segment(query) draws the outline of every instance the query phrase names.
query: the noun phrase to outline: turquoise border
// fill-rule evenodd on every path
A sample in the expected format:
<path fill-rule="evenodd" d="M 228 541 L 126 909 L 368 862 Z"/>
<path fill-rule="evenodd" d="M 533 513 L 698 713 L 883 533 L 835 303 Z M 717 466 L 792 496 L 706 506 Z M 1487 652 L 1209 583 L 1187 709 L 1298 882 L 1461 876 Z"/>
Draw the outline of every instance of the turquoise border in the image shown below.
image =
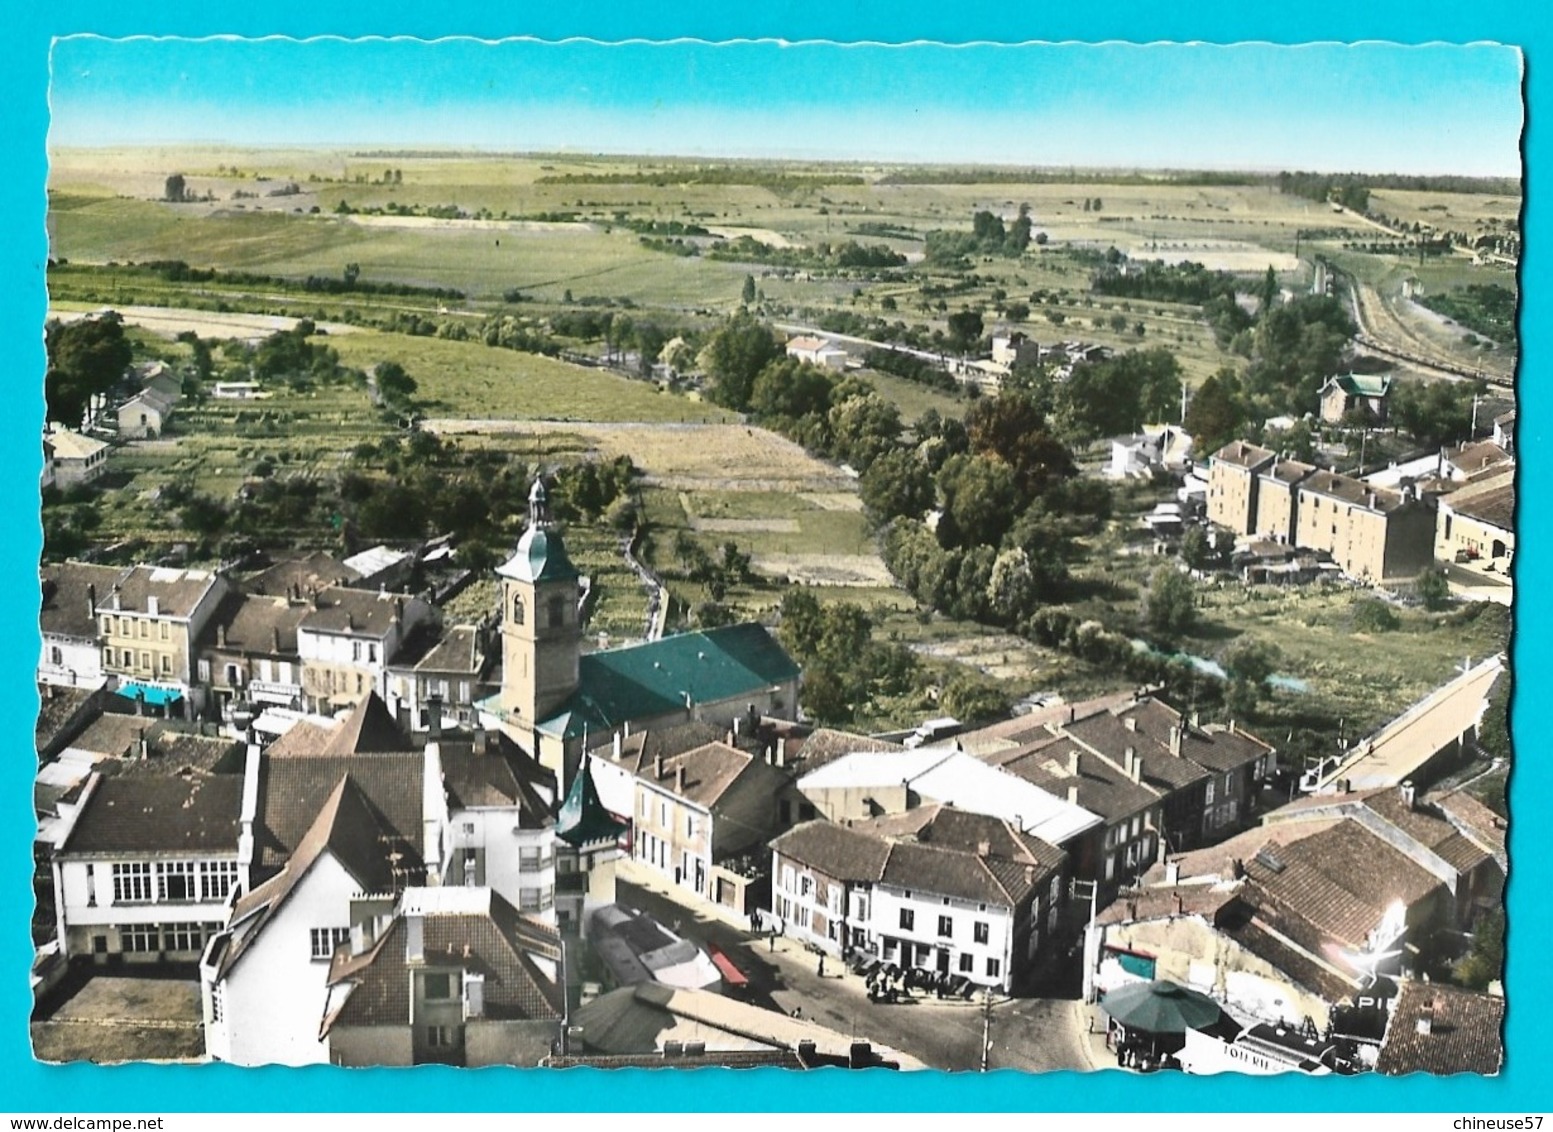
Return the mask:
<path fill-rule="evenodd" d="M 1485 0 L 1433 10 L 1412 0 L 1307 0 L 1271 14 L 1244 0 L 1204 0 L 1163 10 L 1145 2 L 1042 6 L 985 2 L 804 5 L 776 0 L 760 5 L 559 5 L 465 4 L 455 11 L 423 3 L 400 13 L 358 0 L 278 0 L 252 7 L 176 7 L 147 0 L 59 0 L 8 12 L 11 32 L 0 44 L 0 123 L 10 160 L 0 188 L 0 343 L 14 395 L 0 421 L 0 476 L 13 525 L 0 561 L 0 591 L 16 595 L 0 614 L 10 647 L 0 657 L 0 704 L 8 754 L 0 768 L 0 796 L 11 819 L 0 831 L 0 901 L 13 911 L 0 922 L 0 1057 L 0 1109 L 45 1112 L 215 1111 L 802 1110 L 1435 1111 L 1483 1115 L 1545 1109 L 1550 1095 L 1540 1060 L 1553 1011 L 1541 945 L 1553 923 L 1542 896 L 1550 882 L 1550 855 L 1537 847 L 1533 799 L 1548 797 L 1552 775 L 1537 746 L 1525 739 L 1512 793 L 1520 821 L 1513 829 L 1507 1066 L 1500 1078 L 1311 1080 L 993 1074 L 986 1076 L 690 1071 L 675 1074 L 511 1071 L 246 1071 L 225 1067 L 55 1067 L 33 1063 L 26 1031 L 30 838 L 30 723 L 37 706 L 30 679 L 36 656 L 36 491 L 42 367 L 47 51 L 56 34 L 340 34 L 592 36 L 607 40 L 691 35 L 711 39 L 760 36 L 854 40 L 1268 40 L 1498 41 L 1527 49 L 1528 181 L 1523 339 L 1528 373 L 1552 350 L 1553 281 L 1542 239 L 1552 213 L 1540 204 L 1539 170 L 1553 163 L 1553 144 L 1536 129 L 1538 109 L 1552 107 L 1537 65 L 1540 48 L 1553 49 L 1553 26 L 1521 0 Z M 1548 628 L 1549 553 L 1541 537 L 1553 511 L 1553 472 L 1539 450 L 1549 412 L 1548 397 L 1533 395 L 1522 408 L 1521 447 L 1531 458 L 1523 469 L 1517 670 L 1516 732 L 1523 737 L 1546 733 L 1549 705 L 1536 693 L 1545 672 L 1535 640 Z"/>

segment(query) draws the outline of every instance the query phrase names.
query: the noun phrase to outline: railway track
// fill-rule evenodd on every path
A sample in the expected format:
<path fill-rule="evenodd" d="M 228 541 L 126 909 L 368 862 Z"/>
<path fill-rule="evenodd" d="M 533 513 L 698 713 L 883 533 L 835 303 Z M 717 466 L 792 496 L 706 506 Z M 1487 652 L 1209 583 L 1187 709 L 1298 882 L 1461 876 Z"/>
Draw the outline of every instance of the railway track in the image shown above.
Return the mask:
<path fill-rule="evenodd" d="M 1368 350 L 1383 357 L 1406 364 L 1427 374 L 1451 380 L 1479 380 L 1497 387 L 1513 389 L 1515 384 L 1513 377 L 1462 365 L 1430 347 L 1400 324 L 1373 292 L 1368 293 L 1351 279 L 1344 279 L 1349 293 L 1349 305 L 1358 329 L 1355 340 Z M 1379 333 L 1384 325 L 1388 338 L 1382 338 Z M 1401 336 L 1405 341 L 1400 343 L 1389 335 Z M 1372 309 L 1373 304 L 1380 304 L 1381 310 L 1377 312 Z M 1365 301 L 1373 295 L 1373 303 Z"/>

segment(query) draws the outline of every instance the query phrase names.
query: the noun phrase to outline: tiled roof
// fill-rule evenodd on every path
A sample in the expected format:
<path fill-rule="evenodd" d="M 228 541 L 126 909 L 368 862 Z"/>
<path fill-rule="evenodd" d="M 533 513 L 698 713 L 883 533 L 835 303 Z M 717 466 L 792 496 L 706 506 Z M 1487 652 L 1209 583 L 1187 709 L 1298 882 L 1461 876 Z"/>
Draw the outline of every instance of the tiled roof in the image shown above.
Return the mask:
<path fill-rule="evenodd" d="M 1361 822 L 1379 820 L 1422 848 L 1434 852 L 1460 874 L 1469 873 L 1490 859 L 1493 850 L 1467 836 L 1427 799 L 1409 806 L 1398 787 L 1382 787 L 1355 793 L 1314 795 L 1299 799 L 1269 814 L 1265 820 L 1273 827 L 1282 830 L 1297 823 L 1301 826 L 1312 817 L 1335 817 L 1352 816 Z M 1366 811 L 1374 817 L 1368 818 L 1360 811 Z"/>
<path fill-rule="evenodd" d="M 366 894 L 394 891 L 408 880 L 423 880 L 424 871 L 414 853 L 394 858 L 399 846 L 378 812 L 349 774 L 341 773 L 326 796 L 282 869 L 237 899 L 231 921 L 236 931 L 235 941 L 221 956 L 221 972 L 228 973 L 250 949 L 324 853 L 332 855 Z"/>
<path fill-rule="evenodd" d="M 342 724 L 331 721 L 327 723 L 306 719 L 296 721 L 266 748 L 266 755 L 272 758 L 317 756 L 322 753 L 330 738 L 338 731 Z"/>
<path fill-rule="evenodd" d="M 171 730 L 161 730 L 148 738 L 146 758 L 136 754 L 130 757 L 104 760 L 100 767 L 106 773 L 121 776 L 162 776 L 191 773 L 206 774 L 242 774 L 243 766 L 240 754 L 243 745 L 233 740 L 195 735 Z"/>
<path fill-rule="evenodd" d="M 1505 858 L 1507 846 L 1507 820 L 1466 791 L 1459 789 L 1428 796 L 1425 801 L 1433 805 L 1445 818 L 1502 862 Z"/>
<path fill-rule="evenodd" d="M 243 781 L 241 775 L 197 776 L 186 778 L 174 776 L 156 777 L 102 778 L 95 784 L 61 852 L 108 853 L 180 852 L 236 856 Z"/>
<path fill-rule="evenodd" d="M 1316 466 L 1295 460 L 1282 458 L 1274 461 L 1273 465 L 1261 473 L 1262 477 L 1270 478 L 1285 484 L 1297 484 L 1317 470 Z"/>
<path fill-rule="evenodd" d="M 374 817 L 384 828 L 384 835 L 396 838 L 408 861 L 420 866 L 423 812 L 423 756 L 419 753 L 389 753 L 367 758 L 356 756 L 328 756 L 289 758 L 264 758 L 260 764 L 258 818 L 255 831 L 257 871 L 267 872 L 279 868 L 293 854 L 316 819 L 320 803 L 347 773 L 365 798 Z"/>
<path fill-rule="evenodd" d="M 217 576 L 206 571 L 144 566 L 134 566 L 125 573 L 109 593 L 98 592 L 99 610 L 149 613 L 149 600 L 154 597 L 158 605 L 158 615 L 176 618 L 187 618 L 212 587 L 217 584 Z"/>
<path fill-rule="evenodd" d="M 41 755 L 49 751 L 89 714 L 87 705 L 97 693 L 96 689 L 40 684 L 38 688 L 39 700 L 39 712 L 35 722 L 35 749 Z"/>
<path fill-rule="evenodd" d="M 540 724 L 541 731 L 573 737 L 586 731 L 606 732 L 633 720 L 645 720 L 687 710 L 687 703 L 705 704 L 749 696 L 753 698 L 772 687 L 798 678 L 799 669 L 774 638 L 761 624 L 749 623 L 666 637 L 657 641 L 582 655 L 579 666 L 579 691 L 554 715 Z"/>
<path fill-rule="evenodd" d="M 481 651 L 479 634 L 474 626 L 460 625 L 440 629 L 432 624 L 423 624 L 417 628 L 395 656 L 391 669 L 420 672 L 449 673 L 478 677 L 485 671 L 489 660 Z"/>
<path fill-rule="evenodd" d="M 657 762 L 645 762 L 635 772 L 639 779 L 708 809 L 716 807 L 734 784 L 747 775 L 762 776 L 769 780 L 773 793 L 785 779 L 784 775 L 754 756 L 720 742 L 713 742 L 676 756 L 662 760 L 662 775 L 657 774 Z M 678 782 L 681 769 L 685 786 L 680 790 Z"/>
<path fill-rule="evenodd" d="M 900 744 L 863 735 L 830 728 L 818 728 L 800 740 L 789 740 L 785 746 L 787 764 L 799 766 L 801 773 L 807 773 L 848 754 L 856 752 L 878 752 L 899 751 L 904 749 Z"/>
<path fill-rule="evenodd" d="M 91 606 L 88 586 L 94 587 L 97 601 L 105 599 L 115 584 L 126 572 L 122 567 L 101 566 L 71 561 L 63 563 L 43 565 L 40 570 L 42 594 L 40 627 L 43 634 L 96 640 L 98 633 L 95 611 Z"/>
<path fill-rule="evenodd" d="M 1118 712 L 1119 718 L 1135 718 L 1139 730 L 1168 751 L 1171 727 L 1181 729 L 1181 757 L 1214 772 L 1225 772 L 1245 767 L 1273 750 L 1270 744 L 1238 728 L 1232 731 L 1222 725 L 1210 725 L 1205 728 L 1191 726 L 1179 713 L 1157 699 L 1143 699 L 1134 706 Z M 1118 752 L 1111 750 L 1105 752 L 1115 761 Z"/>
<path fill-rule="evenodd" d="M 1093 715 L 1064 727 L 1064 732 L 1078 739 L 1093 750 L 1105 752 L 1114 761 L 1125 756 L 1125 751 L 1130 745 L 1141 762 L 1140 782 L 1166 794 L 1201 783 L 1210 776 L 1210 772 L 1189 759 L 1173 755 L 1166 744 L 1159 742 L 1144 726 L 1144 719 L 1151 718 L 1146 714 L 1140 717 L 1138 731 L 1128 730 L 1123 720 L 1108 712 Z"/>
<path fill-rule="evenodd" d="M 310 610 L 306 605 L 288 603 L 287 599 L 232 592 L 223 598 L 201 635 L 199 644 L 202 649 L 218 648 L 228 652 L 293 657 L 297 655 L 297 627 Z M 224 640 L 224 645 L 217 645 L 218 640 Z"/>
<path fill-rule="evenodd" d="M 1360 988 L 1356 981 L 1345 976 L 1334 966 L 1319 960 L 1275 928 L 1259 915 L 1247 917 L 1231 917 L 1220 927 L 1227 936 L 1286 975 L 1298 985 L 1317 994 L 1330 1003 L 1340 1002 L 1356 993 Z"/>
<path fill-rule="evenodd" d="M 1232 441 L 1213 454 L 1212 459 L 1215 463 L 1220 463 L 1248 469 L 1259 469 L 1261 465 L 1272 460 L 1275 456 L 1275 452 L 1244 441 Z"/>
<path fill-rule="evenodd" d="M 1506 1000 L 1442 984 L 1406 981 L 1392 1006 L 1391 1017 L 1376 1067 L 1377 1071 L 1394 1076 L 1418 1071 L 1436 1074 L 1469 1073 L 1493 1076 L 1501 1071 L 1504 1055 L 1502 1032 Z M 1421 1032 L 1421 1025 L 1427 1020 L 1427 1033 Z"/>
<path fill-rule="evenodd" d="M 773 850 L 837 880 L 866 881 L 1008 907 L 1017 906 L 1047 882 L 1067 857 L 1063 852 L 996 819 L 935 805 L 846 827 L 822 821 L 807 822 L 787 832 L 772 843 Z M 989 852 L 979 852 L 984 841 Z"/>
<path fill-rule="evenodd" d="M 634 772 L 638 767 L 648 765 L 656 758 L 669 758 L 704 745 L 722 740 L 727 732 L 717 725 L 697 720 L 668 726 L 633 729 L 630 735 L 623 735 L 621 741 L 621 763 Z M 609 732 L 590 736 L 590 743 L 595 737 L 598 741 L 591 748 L 603 757 L 612 757 L 613 737 Z"/>
<path fill-rule="evenodd" d="M 381 698 L 373 691 L 357 704 L 338 730 L 331 734 L 321 753 L 329 756 L 408 751 L 412 746 L 398 727 Z"/>
<path fill-rule="evenodd" d="M 498 733 L 485 733 L 480 739 L 446 738 L 438 742 L 444 787 L 453 807 L 519 807 L 522 828 L 541 828 L 549 822 L 549 811 L 536 787 L 543 786 L 554 793 L 554 774 L 540 766 L 507 737 Z"/>
<path fill-rule="evenodd" d="M 1341 389 L 1347 395 L 1367 398 L 1384 397 L 1388 394 L 1392 384 L 1391 374 L 1367 374 L 1349 373 L 1334 376 L 1328 379 L 1322 388 L 1322 392 L 1334 387 Z"/>
<path fill-rule="evenodd" d="M 1072 703 L 1059 703 L 958 735 L 955 740 L 965 751 L 979 756 L 1033 744 L 1051 734 L 1050 726 L 1069 724 L 1100 712 L 1121 708 L 1135 699 L 1133 692 L 1119 692 Z"/>
<path fill-rule="evenodd" d="M 875 882 L 881 877 L 889 851 L 889 842 L 880 837 L 821 819 L 803 823 L 787 831 L 772 842 L 772 850 L 837 880 L 863 880 Z"/>
<path fill-rule="evenodd" d="M 1300 491 L 1339 500 L 1381 513 L 1388 513 L 1403 507 L 1406 501 L 1402 493 L 1385 488 L 1375 487 L 1355 478 L 1331 471 L 1317 470 L 1299 484 Z"/>
<path fill-rule="evenodd" d="M 484 974 L 484 1017 L 493 1020 L 560 1020 L 564 1014 L 563 992 L 535 966 L 534 953 L 553 960 L 559 955 L 560 939 L 554 929 L 521 916 L 498 894 L 487 890 L 490 905 L 486 913 L 423 914 L 423 960 L 408 960 L 406 916 L 401 912 L 366 955 L 352 958 L 343 949 L 337 953 L 330 977 L 331 985 L 347 981 L 355 985 L 335 1014 L 325 1021 L 324 1034 L 339 1026 L 407 1026 L 412 1023 L 409 972 L 426 968 L 467 970 Z"/>
<path fill-rule="evenodd" d="M 1150 888 L 1126 893 L 1097 914 L 1096 922 L 1104 925 L 1136 922 L 1176 916 L 1199 916 L 1211 923 L 1217 923 L 1221 911 L 1237 900 L 1237 886 L 1227 885 L 1190 884 L 1160 888 Z"/>
<path fill-rule="evenodd" d="M 1511 482 L 1467 495 L 1466 492 L 1453 493 L 1446 501 L 1451 510 L 1457 514 L 1473 518 L 1506 531 L 1514 531 L 1515 487 Z"/>
<path fill-rule="evenodd" d="M 68 429 L 59 428 L 50 433 L 47 440 L 52 445 L 56 459 L 69 460 L 85 460 L 109 447 L 105 442 L 96 439 Z"/>
<path fill-rule="evenodd" d="M 121 758 L 130 757 L 137 752 L 140 740 L 150 732 L 163 726 L 163 721 L 149 717 L 116 713 L 103 713 L 94 720 L 68 745 L 72 748 L 100 756 Z"/>
<path fill-rule="evenodd" d="M 280 562 L 248 578 L 242 585 L 251 593 L 283 596 L 294 595 L 304 599 L 312 590 L 348 584 L 359 579 L 361 575 L 336 558 L 323 552 L 314 552 L 304 557 Z"/>
<path fill-rule="evenodd" d="M 1351 821 L 1285 845 L 1274 840 L 1244 863 L 1247 876 L 1284 907 L 1335 940 L 1354 948 L 1365 944 L 1368 933 L 1375 929 L 1395 900 L 1410 908 L 1441 887 L 1443 882 L 1396 849 Z"/>
<path fill-rule="evenodd" d="M 1485 440 L 1451 451 L 1447 450 L 1444 455 L 1445 460 L 1463 472 L 1476 473 L 1486 469 L 1510 463 L 1513 459 L 1503 447 L 1491 440 Z"/>
<path fill-rule="evenodd" d="M 384 638 L 394 621 L 402 616 L 406 600 L 402 595 L 338 587 L 330 587 L 318 592 L 316 605 L 310 605 L 299 626 L 307 631 L 357 635 L 366 638 Z"/>
<path fill-rule="evenodd" d="M 1078 774 L 1071 774 L 1071 755 L 1078 746 L 1060 735 L 1040 743 L 993 756 L 1003 769 L 1053 794 L 1065 796 L 1070 787 L 1078 787 L 1077 804 L 1113 822 L 1148 809 L 1160 802 L 1160 792 L 1140 782 L 1135 783 L 1117 766 L 1089 750 L 1077 750 Z"/>

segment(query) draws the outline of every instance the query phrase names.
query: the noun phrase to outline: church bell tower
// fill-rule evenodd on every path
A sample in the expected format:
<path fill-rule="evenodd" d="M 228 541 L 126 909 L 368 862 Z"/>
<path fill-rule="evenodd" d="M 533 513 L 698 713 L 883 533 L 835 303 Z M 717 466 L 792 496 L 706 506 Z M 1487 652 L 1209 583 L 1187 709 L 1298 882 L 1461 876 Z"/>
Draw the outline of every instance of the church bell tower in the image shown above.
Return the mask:
<path fill-rule="evenodd" d="M 556 712 L 578 688 L 582 630 L 579 618 L 579 573 L 568 557 L 560 534 L 550 519 L 545 488 L 537 477 L 529 495 L 529 523 L 512 557 L 496 570 L 502 581 L 502 612 L 503 672 L 500 704 L 506 720 L 532 753 L 539 754 L 534 730 L 538 724 Z"/>

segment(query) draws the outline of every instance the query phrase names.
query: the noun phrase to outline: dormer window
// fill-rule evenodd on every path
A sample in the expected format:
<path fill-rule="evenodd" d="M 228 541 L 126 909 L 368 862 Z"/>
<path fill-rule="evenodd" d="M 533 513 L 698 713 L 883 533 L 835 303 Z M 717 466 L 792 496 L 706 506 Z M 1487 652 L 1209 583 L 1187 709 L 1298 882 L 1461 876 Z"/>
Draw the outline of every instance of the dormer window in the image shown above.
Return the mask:
<path fill-rule="evenodd" d="M 514 595 L 512 605 L 511 621 L 515 625 L 523 625 L 525 622 L 525 606 L 522 595 Z"/>

